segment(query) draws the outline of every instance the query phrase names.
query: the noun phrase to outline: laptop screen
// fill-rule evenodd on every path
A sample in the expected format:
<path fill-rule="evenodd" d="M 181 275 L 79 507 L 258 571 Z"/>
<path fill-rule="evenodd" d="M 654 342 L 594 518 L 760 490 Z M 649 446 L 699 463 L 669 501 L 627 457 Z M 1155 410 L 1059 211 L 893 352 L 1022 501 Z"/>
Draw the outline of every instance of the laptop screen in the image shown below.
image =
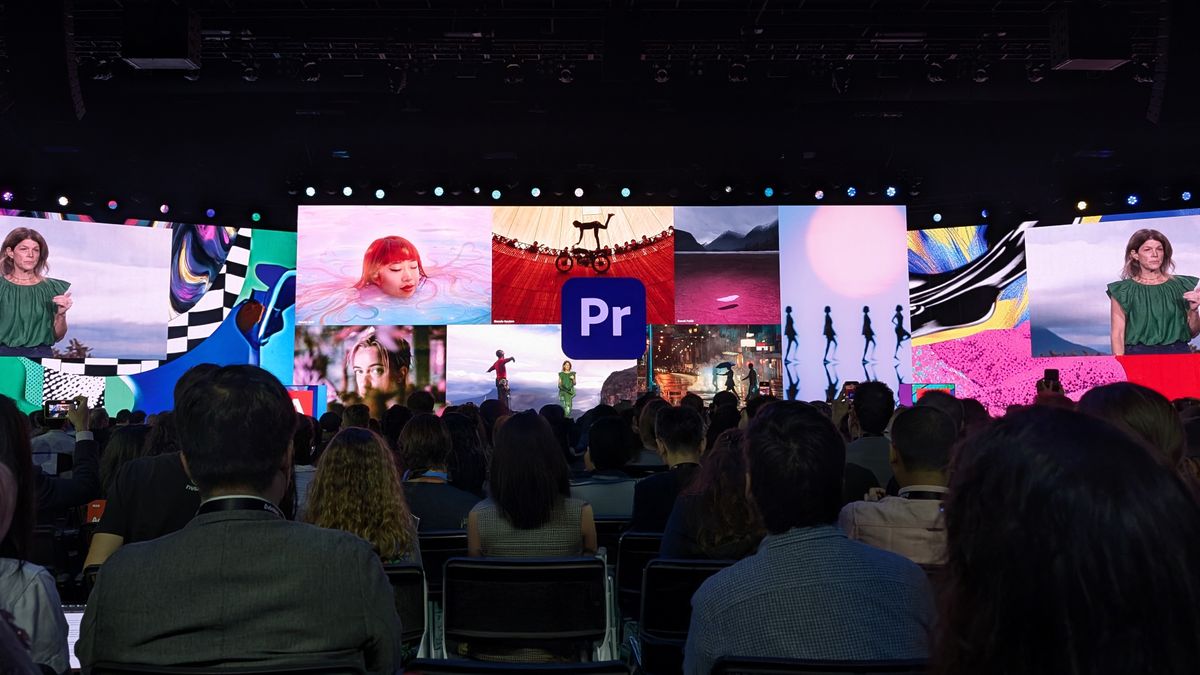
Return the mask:
<path fill-rule="evenodd" d="M 80 633 L 80 627 L 83 618 L 85 607 L 84 605 L 64 605 L 63 609 L 68 627 L 68 641 L 70 665 L 72 669 L 79 669 L 81 666 L 75 652 L 76 646 Z"/>

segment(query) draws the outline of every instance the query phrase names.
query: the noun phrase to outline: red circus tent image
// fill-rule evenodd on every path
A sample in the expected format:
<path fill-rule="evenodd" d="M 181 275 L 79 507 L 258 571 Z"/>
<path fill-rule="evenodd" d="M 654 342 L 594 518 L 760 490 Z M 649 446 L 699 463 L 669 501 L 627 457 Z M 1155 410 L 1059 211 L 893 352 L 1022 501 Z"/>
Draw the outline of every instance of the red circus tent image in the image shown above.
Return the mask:
<path fill-rule="evenodd" d="M 647 290 L 647 321 L 651 323 L 674 323 L 674 252 L 673 209 L 669 207 L 522 207 L 497 207 L 493 212 L 493 296 L 492 323 L 560 323 L 560 293 L 563 282 L 572 277 L 632 277 L 642 281 Z"/>

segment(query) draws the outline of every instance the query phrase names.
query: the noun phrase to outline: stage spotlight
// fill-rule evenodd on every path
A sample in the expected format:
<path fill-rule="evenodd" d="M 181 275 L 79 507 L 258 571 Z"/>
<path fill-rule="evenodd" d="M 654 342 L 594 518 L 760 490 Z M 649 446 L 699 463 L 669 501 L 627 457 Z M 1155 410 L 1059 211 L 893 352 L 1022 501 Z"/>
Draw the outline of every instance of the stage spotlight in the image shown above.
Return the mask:
<path fill-rule="evenodd" d="M 851 80 L 849 72 L 845 66 L 839 65 L 834 68 L 831 73 L 831 87 L 838 95 L 845 94 L 848 89 Z"/>
<path fill-rule="evenodd" d="M 491 196 L 493 200 L 499 200 L 501 196 L 501 192 L 499 189 L 495 189 L 491 192 Z"/>
<path fill-rule="evenodd" d="M 732 193 L 733 189 L 734 188 L 730 185 L 725 185 L 724 188 L 724 192 L 727 194 Z"/>
<path fill-rule="evenodd" d="M 317 82 L 321 79 L 321 74 L 317 61 L 309 60 L 302 64 L 299 74 L 299 79 L 304 82 Z"/>
<path fill-rule="evenodd" d="M 739 62 L 735 62 L 730 67 L 728 73 L 728 80 L 732 83 L 743 83 L 748 80 L 747 67 L 745 63 Z"/>
<path fill-rule="evenodd" d="M 980 64 L 973 70 L 972 79 L 975 83 L 982 84 L 988 82 L 990 78 L 989 68 L 987 64 Z"/>
<path fill-rule="evenodd" d="M 558 75 L 559 82 L 563 84 L 571 84 L 574 80 L 573 69 L 569 66 L 564 65 L 564 66 L 560 68 Z"/>
<path fill-rule="evenodd" d="M 64 207 L 68 206 L 70 202 L 67 196 L 61 194 L 57 199 L 58 205 Z"/>
<path fill-rule="evenodd" d="M 170 208 L 168 204 L 164 203 L 159 206 L 159 210 L 161 214 L 166 214 L 169 212 Z"/>
<path fill-rule="evenodd" d="M 381 188 L 375 191 L 375 195 L 376 199 L 383 199 L 386 195 L 385 191 Z"/>
<path fill-rule="evenodd" d="M 505 67 L 504 82 L 509 85 L 514 85 L 522 83 L 524 79 L 521 63 L 513 62 L 508 63 Z"/>
<path fill-rule="evenodd" d="M 939 61 L 933 60 L 929 60 L 927 65 L 926 78 L 928 82 L 935 84 L 942 83 L 946 81 L 945 73 L 943 65 Z"/>
<path fill-rule="evenodd" d="M 1189 191 L 1183 191 L 1181 194 L 1181 200 L 1186 202 L 1191 200 L 1193 194 Z"/>
<path fill-rule="evenodd" d="M 670 72 L 665 67 L 657 66 L 654 72 L 654 81 L 659 84 L 664 84 L 668 82 L 670 78 Z"/>
<path fill-rule="evenodd" d="M 624 198 L 627 198 L 631 196 L 631 189 L 627 187 L 623 187 L 620 191 L 620 195 Z"/>
<path fill-rule="evenodd" d="M 437 197 L 442 197 L 445 192 L 444 188 L 441 186 L 435 186 L 433 189 L 433 194 Z M 478 188 L 476 188 L 476 192 L 478 192 Z"/>
<path fill-rule="evenodd" d="M 1077 210 L 1081 211 L 1085 211 L 1088 207 L 1088 202 L 1083 200 L 1079 200 L 1076 205 Z"/>
<path fill-rule="evenodd" d="M 940 223 L 942 219 L 942 214 L 938 213 L 934 213 L 932 217 L 934 223 Z"/>
<path fill-rule="evenodd" d="M 893 186 L 888 186 L 885 190 L 885 195 L 889 198 L 894 198 L 897 193 L 897 189 Z"/>
<path fill-rule="evenodd" d="M 345 197 L 349 197 L 353 195 L 353 190 L 351 186 L 344 186 L 342 189 L 342 193 Z"/>
<path fill-rule="evenodd" d="M 853 186 L 849 186 L 846 191 L 847 196 L 852 198 L 857 196 L 857 189 Z"/>
<path fill-rule="evenodd" d="M 540 188 L 536 187 L 532 187 L 530 191 L 530 195 L 534 198 L 540 197 L 541 193 Z"/>
<path fill-rule="evenodd" d="M 980 211 L 980 215 L 982 219 L 987 219 L 989 215 L 989 213 L 987 209 L 983 209 Z"/>
<path fill-rule="evenodd" d="M 115 200 L 109 200 L 107 203 L 107 208 L 110 210 L 116 210 L 120 204 Z"/>
<path fill-rule="evenodd" d="M 251 61 L 244 66 L 242 73 L 242 79 L 247 82 L 254 82 L 258 80 L 260 72 L 259 66 L 255 62 Z"/>
<path fill-rule="evenodd" d="M 1044 80 L 1045 74 L 1044 67 L 1040 64 L 1029 64 L 1026 68 L 1026 76 L 1029 83 L 1037 83 Z"/>
<path fill-rule="evenodd" d="M 1130 206 L 1135 206 L 1139 204 L 1140 200 L 1139 196 L 1135 194 L 1131 194 L 1126 197 L 1126 203 Z"/>
<path fill-rule="evenodd" d="M 774 193 L 774 189 L 770 186 L 764 187 L 763 193 L 765 197 L 769 198 L 773 197 Z"/>
<path fill-rule="evenodd" d="M 825 196 L 824 191 L 819 189 L 814 192 L 814 199 L 819 200 L 823 200 Z"/>
<path fill-rule="evenodd" d="M 15 196 L 13 192 L 9 190 L 4 190 L 0 195 L 0 201 L 6 202 L 11 202 L 14 200 Z"/>
<path fill-rule="evenodd" d="M 310 197 L 315 197 L 317 192 L 315 187 L 311 186 L 305 187 L 305 192 L 306 196 Z"/>
<path fill-rule="evenodd" d="M 584 192 L 583 188 L 579 187 L 575 188 L 574 193 L 575 197 L 579 198 L 583 197 L 584 193 Z"/>
<path fill-rule="evenodd" d="M 213 218 L 217 215 L 215 209 L 209 208 L 205 210 L 205 216 L 209 218 Z"/>
<path fill-rule="evenodd" d="M 260 212 L 255 211 L 250 214 L 251 221 L 257 223 L 261 221 L 262 217 Z"/>

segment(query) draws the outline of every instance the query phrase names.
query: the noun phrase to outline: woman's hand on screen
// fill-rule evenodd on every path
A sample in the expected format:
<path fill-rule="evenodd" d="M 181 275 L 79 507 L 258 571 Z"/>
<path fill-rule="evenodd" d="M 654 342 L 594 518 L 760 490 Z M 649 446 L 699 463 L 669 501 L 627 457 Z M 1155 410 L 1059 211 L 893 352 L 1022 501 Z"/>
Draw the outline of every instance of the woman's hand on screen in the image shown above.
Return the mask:
<path fill-rule="evenodd" d="M 1189 309 L 1196 309 L 1200 304 L 1200 290 L 1194 290 L 1183 293 L 1183 298 L 1189 302 Z"/>
<path fill-rule="evenodd" d="M 52 302 L 58 306 L 57 314 L 64 315 L 72 306 L 73 302 L 70 296 L 69 290 L 67 293 L 61 295 L 57 295 L 52 298 Z"/>

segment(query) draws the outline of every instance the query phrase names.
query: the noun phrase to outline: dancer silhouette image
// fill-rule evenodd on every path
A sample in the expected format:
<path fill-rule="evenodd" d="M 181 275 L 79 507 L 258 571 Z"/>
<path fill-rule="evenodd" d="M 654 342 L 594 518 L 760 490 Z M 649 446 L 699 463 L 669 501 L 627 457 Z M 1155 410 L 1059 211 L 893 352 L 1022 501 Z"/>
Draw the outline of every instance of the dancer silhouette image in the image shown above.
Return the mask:
<path fill-rule="evenodd" d="M 827 305 L 824 309 L 825 316 L 823 333 L 826 339 L 826 345 L 823 359 L 826 364 L 830 363 L 829 356 L 830 346 L 834 347 L 834 355 L 835 357 L 838 344 L 831 316 L 831 308 Z"/>
<path fill-rule="evenodd" d="M 795 362 L 785 362 L 785 373 L 788 381 L 786 390 L 787 400 L 796 400 L 798 395 L 799 387 L 799 377 L 796 371 L 797 367 Z"/>
<path fill-rule="evenodd" d="M 895 327 L 896 341 L 897 339 L 894 355 L 894 359 L 899 361 L 898 353 L 904 341 L 910 339 L 911 335 L 904 327 L 903 307 L 897 304 L 895 314 L 891 319 Z"/>
<path fill-rule="evenodd" d="M 787 338 L 787 344 L 785 350 L 784 359 L 785 363 L 789 361 L 788 355 L 794 347 L 798 349 L 797 335 L 792 314 L 792 307 L 788 305 L 785 309 L 786 318 L 785 319 L 785 328 L 784 333 Z"/>
<path fill-rule="evenodd" d="M 870 309 L 869 306 L 863 306 L 863 321 L 862 334 L 864 338 L 864 349 L 862 359 L 863 364 L 868 363 L 868 350 L 870 350 L 872 360 L 874 356 L 876 344 L 875 334 L 873 330 L 869 313 Z"/>
<path fill-rule="evenodd" d="M 827 387 L 825 392 L 826 396 L 826 402 L 832 404 L 838 394 L 839 379 L 831 372 L 828 366 L 828 362 L 825 362 L 824 369 L 827 381 Z"/>
<path fill-rule="evenodd" d="M 572 221 L 572 226 L 579 229 L 579 238 L 576 243 L 576 245 L 580 244 L 584 235 L 587 230 L 593 231 L 596 244 L 596 250 L 600 250 L 600 244 L 598 236 L 599 229 L 607 229 L 611 220 L 615 215 L 610 212 L 603 223 L 595 220 L 584 222 L 577 220 Z"/>
<path fill-rule="evenodd" d="M 734 375 L 732 367 L 726 371 L 725 390 L 732 392 L 736 395 L 737 393 L 736 388 L 736 384 Z"/>

